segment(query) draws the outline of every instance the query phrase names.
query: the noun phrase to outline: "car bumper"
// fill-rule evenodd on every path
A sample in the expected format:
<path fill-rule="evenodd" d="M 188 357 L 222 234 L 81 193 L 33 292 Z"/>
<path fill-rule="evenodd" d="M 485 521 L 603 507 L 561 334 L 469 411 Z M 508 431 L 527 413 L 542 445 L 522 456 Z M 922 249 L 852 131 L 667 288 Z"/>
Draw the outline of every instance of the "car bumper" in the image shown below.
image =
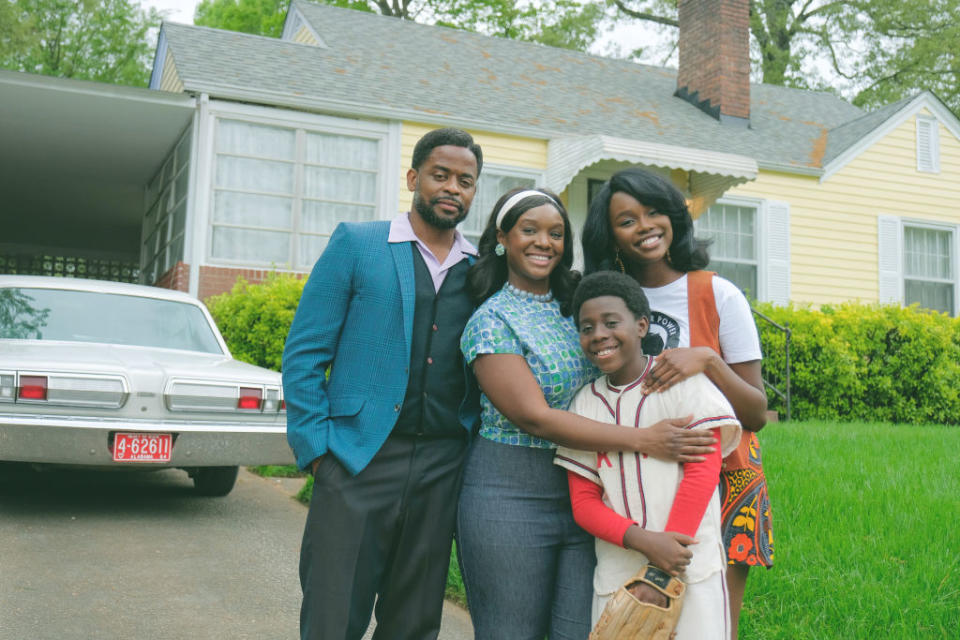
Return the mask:
<path fill-rule="evenodd" d="M 78 419 L 54 416 L 0 414 L 0 460 L 61 464 L 102 466 L 181 467 L 254 465 L 265 464 L 294 464 L 294 457 L 287 443 L 285 425 L 270 425 L 251 423 Z M 174 434 L 170 462 L 113 462 L 110 446 L 115 432 L 157 433 Z"/>

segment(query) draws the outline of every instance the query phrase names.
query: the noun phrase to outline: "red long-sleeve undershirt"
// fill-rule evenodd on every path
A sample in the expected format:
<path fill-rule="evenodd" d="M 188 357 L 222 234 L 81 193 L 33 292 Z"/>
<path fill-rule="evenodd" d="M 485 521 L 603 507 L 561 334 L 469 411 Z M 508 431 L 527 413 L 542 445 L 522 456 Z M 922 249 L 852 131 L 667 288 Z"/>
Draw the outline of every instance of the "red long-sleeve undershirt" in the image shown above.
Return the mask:
<path fill-rule="evenodd" d="M 711 453 L 700 463 L 684 463 L 684 473 L 671 507 L 665 530 L 677 532 L 694 537 L 717 484 L 722 461 L 718 434 L 714 430 L 715 444 Z M 628 528 L 637 523 L 617 513 L 602 502 L 603 489 L 599 484 L 568 470 L 568 482 L 573 515 L 579 525 L 594 536 L 616 545 L 623 546 L 623 538 Z"/>

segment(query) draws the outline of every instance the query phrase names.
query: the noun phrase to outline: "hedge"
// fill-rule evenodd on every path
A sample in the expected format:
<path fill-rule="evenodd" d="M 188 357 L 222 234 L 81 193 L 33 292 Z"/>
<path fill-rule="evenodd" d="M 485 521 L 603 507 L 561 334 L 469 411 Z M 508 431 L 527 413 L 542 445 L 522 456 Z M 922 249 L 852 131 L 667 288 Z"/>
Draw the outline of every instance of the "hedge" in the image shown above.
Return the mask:
<path fill-rule="evenodd" d="M 280 372 L 285 339 L 288 333 L 306 280 L 291 274 L 272 273 L 262 284 L 250 284 L 240 277 L 230 292 L 208 298 L 205 302 L 218 326 L 234 358 Z"/>
<path fill-rule="evenodd" d="M 818 310 L 798 305 L 778 307 L 765 303 L 756 303 L 757 310 L 791 329 L 791 417 L 798 420 L 865 421 L 920 424 L 933 423 L 954 425 L 960 423 L 960 319 L 914 307 L 850 303 L 823 306 Z M 262 284 L 251 285 L 240 279 L 230 292 L 207 299 L 206 302 L 235 358 L 280 371 L 283 347 L 305 280 L 289 274 L 273 274 Z M 764 355 L 764 376 L 776 386 L 783 387 L 784 335 L 763 321 L 757 321 Z M 785 416 L 784 402 L 768 389 L 769 407 Z"/>
<path fill-rule="evenodd" d="M 956 425 L 960 418 L 960 321 L 943 314 L 911 307 L 849 303 L 822 306 L 819 310 L 792 305 L 782 308 L 759 302 L 756 309 L 791 329 L 791 415 L 792 419 L 855 420 L 919 424 L 934 423 Z M 764 358 L 764 376 L 781 388 L 784 365 L 784 335 L 758 319 Z M 784 414 L 785 408 L 782 400 L 768 389 L 769 407 Z"/>

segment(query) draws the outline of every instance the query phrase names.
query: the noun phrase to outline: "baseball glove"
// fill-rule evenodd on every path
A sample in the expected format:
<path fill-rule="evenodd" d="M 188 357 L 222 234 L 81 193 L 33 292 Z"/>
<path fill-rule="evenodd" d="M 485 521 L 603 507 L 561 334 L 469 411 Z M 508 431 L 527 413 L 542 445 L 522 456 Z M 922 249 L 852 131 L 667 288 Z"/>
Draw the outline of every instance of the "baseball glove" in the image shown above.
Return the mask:
<path fill-rule="evenodd" d="M 674 637 L 674 630 L 680 615 L 685 589 L 684 583 L 653 565 L 648 564 L 621 587 L 617 591 L 607 603 L 595 627 L 589 636 L 590 640 L 667 640 Z M 643 583 L 652 587 L 666 596 L 667 602 L 666 607 L 639 601 L 630 590 Z"/>

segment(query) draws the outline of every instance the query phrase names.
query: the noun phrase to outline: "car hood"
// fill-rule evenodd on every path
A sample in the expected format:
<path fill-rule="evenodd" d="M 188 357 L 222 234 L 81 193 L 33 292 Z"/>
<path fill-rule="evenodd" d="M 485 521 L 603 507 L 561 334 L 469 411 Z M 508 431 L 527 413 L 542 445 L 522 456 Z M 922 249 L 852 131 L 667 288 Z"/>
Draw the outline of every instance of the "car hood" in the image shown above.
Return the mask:
<path fill-rule="evenodd" d="M 280 384 L 280 373 L 238 361 L 226 355 L 109 344 L 30 340 L 0 340 L 0 369 L 28 369 L 37 371 L 132 374 L 169 377 L 201 377 L 243 383 Z"/>

